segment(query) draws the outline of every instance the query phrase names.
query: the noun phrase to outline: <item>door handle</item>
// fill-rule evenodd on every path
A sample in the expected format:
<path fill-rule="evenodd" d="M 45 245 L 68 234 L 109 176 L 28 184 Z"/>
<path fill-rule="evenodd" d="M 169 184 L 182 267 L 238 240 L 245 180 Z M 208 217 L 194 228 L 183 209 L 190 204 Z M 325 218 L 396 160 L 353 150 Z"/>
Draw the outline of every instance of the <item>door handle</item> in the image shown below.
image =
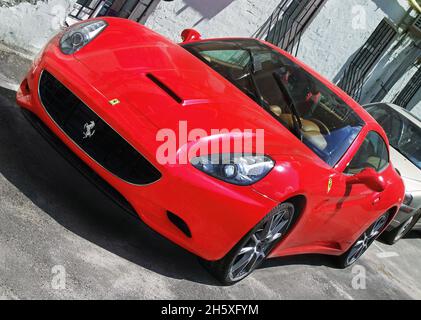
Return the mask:
<path fill-rule="evenodd" d="M 373 200 L 372 204 L 375 205 L 379 203 L 381 199 L 381 198 L 379 195 L 377 198 L 376 196 Z"/>

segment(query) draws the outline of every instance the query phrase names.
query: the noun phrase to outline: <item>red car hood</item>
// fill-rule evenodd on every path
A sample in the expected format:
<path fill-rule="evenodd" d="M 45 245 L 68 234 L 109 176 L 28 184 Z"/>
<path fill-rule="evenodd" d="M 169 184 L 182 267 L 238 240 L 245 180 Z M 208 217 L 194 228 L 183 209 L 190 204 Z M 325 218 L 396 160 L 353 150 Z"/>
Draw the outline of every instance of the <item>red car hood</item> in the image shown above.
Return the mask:
<path fill-rule="evenodd" d="M 248 97 L 228 81 L 182 47 L 138 24 L 134 23 L 128 28 L 126 23 L 124 29 L 113 23 L 113 19 L 106 19 L 109 23 L 108 30 L 100 35 L 90 44 L 75 54 L 75 58 L 88 68 L 90 77 L 89 82 L 109 100 L 119 99 L 121 108 L 127 108 L 140 115 L 132 121 L 145 117 L 159 129 L 166 128 L 178 131 L 180 121 L 187 121 L 188 130 L 199 128 L 205 130 L 209 136 L 212 129 L 249 130 L 265 129 L 265 152 L 270 155 L 283 154 L 297 154 L 319 159 L 291 133 Z"/>

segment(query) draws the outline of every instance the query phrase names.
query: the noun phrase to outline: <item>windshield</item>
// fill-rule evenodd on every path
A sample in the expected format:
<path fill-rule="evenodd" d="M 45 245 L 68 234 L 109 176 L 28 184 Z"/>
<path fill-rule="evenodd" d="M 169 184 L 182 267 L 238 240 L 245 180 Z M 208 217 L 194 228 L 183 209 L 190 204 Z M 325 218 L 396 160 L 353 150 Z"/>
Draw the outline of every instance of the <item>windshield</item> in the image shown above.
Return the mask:
<path fill-rule="evenodd" d="M 421 128 L 402 115 L 401 114 L 385 104 L 369 105 L 366 109 L 384 129 L 388 137 L 391 146 L 402 154 L 416 166 L 421 170 Z"/>
<path fill-rule="evenodd" d="M 273 49 L 258 41 L 238 39 L 240 40 L 223 40 L 191 43 L 183 45 L 184 48 L 203 61 L 231 82 L 262 107 L 271 115 L 293 133 L 330 166 L 333 166 L 339 161 L 355 139 L 363 127 L 364 123 L 350 107 L 322 83 L 289 59 Z"/>

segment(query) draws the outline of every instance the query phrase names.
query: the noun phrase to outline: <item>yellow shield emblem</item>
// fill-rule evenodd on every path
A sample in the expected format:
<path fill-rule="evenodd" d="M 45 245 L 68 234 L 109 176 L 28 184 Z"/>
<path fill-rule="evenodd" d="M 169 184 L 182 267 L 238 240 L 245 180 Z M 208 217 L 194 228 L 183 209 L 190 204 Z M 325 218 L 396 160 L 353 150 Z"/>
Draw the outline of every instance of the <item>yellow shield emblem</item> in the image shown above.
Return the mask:
<path fill-rule="evenodd" d="M 117 99 L 113 99 L 108 102 L 113 106 L 114 106 L 120 103 L 121 102 Z"/>
<path fill-rule="evenodd" d="M 332 188 L 333 182 L 332 178 L 329 178 L 328 184 L 328 188 L 327 193 L 329 193 L 330 192 Z"/>

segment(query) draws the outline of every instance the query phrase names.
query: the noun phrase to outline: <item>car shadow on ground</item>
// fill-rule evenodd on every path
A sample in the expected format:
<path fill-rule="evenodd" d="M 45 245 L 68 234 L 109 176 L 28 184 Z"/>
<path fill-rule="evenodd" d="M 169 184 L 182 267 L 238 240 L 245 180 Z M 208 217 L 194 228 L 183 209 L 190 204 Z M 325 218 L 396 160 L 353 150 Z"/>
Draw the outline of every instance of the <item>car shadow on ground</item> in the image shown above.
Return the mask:
<path fill-rule="evenodd" d="M 0 89 L 0 171 L 3 176 L 27 197 L 34 204 L 66 229 L 83 238 L 129 261 L 149 270 L 165 276 L 215 286 L 220 285 L 198 262 L 196 257 L 167 240 L 139 221 L 129 215 L 105 196 L 85 179 L 86 178 L 65 161 L 32 127 L 23 116 L 14 102 L 14 93 Z M 326 257 L 314 256 L 301 256 L 269 260 L 260 268 L 269 268 L 277 266 L 296 264 L 315 265 L 331 265 Z"/>
<path fill-rule="evenodd" d="M 266 260 L 260 268 L 271 268 L 285 266 L 297 265 L 316 266 L 325 266 L 334 269 L 338 268 L 335 262 L 334 257 L 324 255 L 312 254 L 307 254 L 309 255 L 304 255 L 290 256 L 270 259 Z"/>
<path fill-rule="evenodd" d="M 414 230 L 410 232 L 403 238 L 406 239 L 419 239 L 421 236 L 421 231 L 419 230 Z"/>
<path fill-rule="evenodd" d="M 166 276 L 178 279 L 185 279 L 196 282 L 216 285 L 215 281 L 200 265 L 195 257 L 184 250 L 171 243 L 131 216 L 104 195 L 55 151 L 29 123 L 22 115 L 19 108 L 14 104 L 14 94 L 0 90 L 0 173 L 28 198 L 33 203 L 61 225 L 75 234 L 115 254 L 140 266 Z"/>

